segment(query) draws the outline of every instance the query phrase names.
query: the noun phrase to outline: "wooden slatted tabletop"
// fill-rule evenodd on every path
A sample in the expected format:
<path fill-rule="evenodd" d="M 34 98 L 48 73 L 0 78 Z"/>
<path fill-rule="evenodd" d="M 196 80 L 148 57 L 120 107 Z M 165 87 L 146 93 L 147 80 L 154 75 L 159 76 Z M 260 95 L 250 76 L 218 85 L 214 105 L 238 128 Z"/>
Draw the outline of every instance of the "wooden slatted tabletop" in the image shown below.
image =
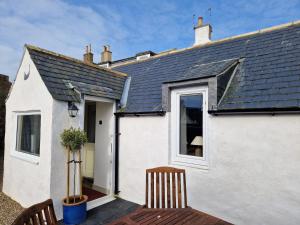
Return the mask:
<path fill-rule="evenodd" d="M 232 225 L 232 224 L 215 217 L 209 215 L 191 208 L 176 209 L 170 208 L 172 209 L 156 209 L 140 208 L 132 213 L 110 224 L 111 225 L 132 225 L 141 224 L 146 225 L 150 224 L 165 225 L 207 225 Z"/>

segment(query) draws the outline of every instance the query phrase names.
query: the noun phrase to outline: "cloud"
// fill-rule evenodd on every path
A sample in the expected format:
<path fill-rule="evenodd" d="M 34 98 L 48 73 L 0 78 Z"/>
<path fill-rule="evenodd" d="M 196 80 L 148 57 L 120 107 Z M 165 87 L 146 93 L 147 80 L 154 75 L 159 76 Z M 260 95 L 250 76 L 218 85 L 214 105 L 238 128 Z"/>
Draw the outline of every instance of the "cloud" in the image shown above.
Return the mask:
<path fill-rule="evenodd" d="M 1 73 L 8 74 L 12 80 L 15 75 L 23 50 L 22 46 L 26 43 L 32 44 L 55 51 L 80 58 L 82 57 L 84 46 L 89 43 L 96 43 L 100 45 L 96 47 L 99 53 L 101 44 L 105 44 L 108 40 L 113 43 L 117 42 L 121 39 L 126 38 L 127 34 L 126 30 L 121 27 L 117 21 L 118 18 L 108 12 L 102 14 L 89 7 L 79 6 L 75 6 L 58 0 L 32 1 L 5 1 L 0 3 L 0 31 L 1 35 L 0 40 L 0 48 L 1 54 L 0 63 Z"/>
<path fill-rule="evenodd" d="M 95 61 L 99 61 L 101 48 L 103 44 L 111 44 L 114 59 L 126 57 L 136 54 L 138 52 L 146 50 L 164 50 L 166 46 L 170 46 L 174 47 L 187 32 L 181 21 L 183 20 L 182 13 L 178 13 L 179 10 L 177 5 L 172 3 L 142 1 L 137 4 L 130 1 L 123 3 L 104 1 L 99 2 L 95 1 L 85 5 L 71 3 L 60 0 L 45 0 L 39 1 L 25 0 L 21 1 L 8 0 L 0 2 L 0 46 L 1 54 L 6 56 L 0 58 L 0 73 L 9 74 L 12 81 L 13 80 L 22 55 L 23 47 L 25 43 L 31 44 L 67 55 L 79 58 L 81 58 L 86 44 L 91 43 L 95 53 Z M 191 27 L 188 28 L 192 31 Z"/>
<path fill-rule="evenodd" d="M 102 45 L 110 43 L 113 54 L 113 59 L 117 59 L 132 56 L 141 51 L 150 50 L 157 52 L 173 48 L 181 48 L 191 46 L 194 40 L 193 25 L 193 16 L 204 15 L 205 21 L 212 24 L 214 40 L 296 20 L 300 18 L 300 0 L 283 1 L 279 0 L 264 1 L 260 0 L 241 0 L 237 1 L 223 0 L 191 0 L 187 1 L 175 0 L 163 1 L 159 0 L 143 1 L 104 0 L 98 1 L 87 0 L 83 1 L 59 0 L 0 0 L 0 72 L 9 75 L 13 81 L 21 57 L 24 43 L 28 43 L 74 57 L 81 58 L 84 51 L 84 46 L 91 43 L 93 48 L 95 61 L 99 61 Z M 211 16 L 207 10 L 211 8 Z"/>

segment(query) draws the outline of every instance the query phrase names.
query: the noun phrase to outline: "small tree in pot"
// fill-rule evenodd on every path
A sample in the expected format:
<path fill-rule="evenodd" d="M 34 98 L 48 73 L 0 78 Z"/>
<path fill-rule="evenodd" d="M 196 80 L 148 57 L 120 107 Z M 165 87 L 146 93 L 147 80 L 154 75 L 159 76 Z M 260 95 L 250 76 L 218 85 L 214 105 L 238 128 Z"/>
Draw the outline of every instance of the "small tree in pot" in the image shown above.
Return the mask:
<path fill-rule="evenodd" d="M 85 132 L 79 129 L 80 128 L 76 129 L 72 127 L 64 130 L 61 135 L 61 144 L 66 148 L 68 153 L 67 160 L 67 196 L 63 200 L 63 215 L 65 224 L 76 224 L 80 223 L 84 221 L 86 217 L 86 208 L 87 196 L 82 194 L 82 187 L 81 164 L 81 150 L 83 146 L 88 140 Z M 70 195 L 70 164 L 73 164 L 73 196 Z M 79 172 L 79 186 L 80 194 L 76 195 L 76 186 L 77 173 L 76 175 L 77 167 Z M 72 161 L 71 158 L 71 153 L 72 155 Z"/>

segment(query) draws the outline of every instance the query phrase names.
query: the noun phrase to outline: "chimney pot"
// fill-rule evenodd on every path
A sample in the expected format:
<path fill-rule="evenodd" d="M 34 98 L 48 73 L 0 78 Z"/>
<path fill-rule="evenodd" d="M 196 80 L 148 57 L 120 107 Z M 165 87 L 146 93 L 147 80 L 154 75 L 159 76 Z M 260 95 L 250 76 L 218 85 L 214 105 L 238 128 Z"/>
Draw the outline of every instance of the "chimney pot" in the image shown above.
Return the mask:
<path fill-rule="evenodd" d="M 198 19 L 197 24 L 197 28 L 199 26 L 203 26 L 203 17 L 199 16 Z"/>
<path fill-rule="evenodd" d="M 195 41 L 194 45 L 201 45 L 211 42 L 211 38 L 212 28 L 210 24 L 203 24 L 203 17 L 198 17 L 197 25 L 198 26 L 194 27 L 195 35 Z"/>
<path fill-rule="evenodd" d="M 86 46 L 86 52 L 83 56 L 83 60 L 85 63 L 89 63 L 93 64 L 93 54 L 91 50 L 91 45 L 87 45 L 89 46 Z"/>
<path fill-rule="evenodd" d="M 101 54 L 101 63 L 110 63 L 112 60 L 112 52 L 110 51 L 110 47 L 109 45 L 105 45 L 104 47 L 103 45 L 103 52 Z"/>

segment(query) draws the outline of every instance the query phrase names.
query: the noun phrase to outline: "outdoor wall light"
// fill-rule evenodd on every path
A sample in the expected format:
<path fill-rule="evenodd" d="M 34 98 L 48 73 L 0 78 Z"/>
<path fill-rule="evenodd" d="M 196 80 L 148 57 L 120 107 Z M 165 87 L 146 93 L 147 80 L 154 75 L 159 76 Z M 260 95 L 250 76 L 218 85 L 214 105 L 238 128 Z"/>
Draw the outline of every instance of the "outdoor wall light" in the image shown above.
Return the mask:
<path fill-rule="evenodd" d="M 75 104 L 74 102 L 68 102 L 68 108 L 69 116 L 72 117 L 76 117 L 79 109 L 78 108 Z"/>

